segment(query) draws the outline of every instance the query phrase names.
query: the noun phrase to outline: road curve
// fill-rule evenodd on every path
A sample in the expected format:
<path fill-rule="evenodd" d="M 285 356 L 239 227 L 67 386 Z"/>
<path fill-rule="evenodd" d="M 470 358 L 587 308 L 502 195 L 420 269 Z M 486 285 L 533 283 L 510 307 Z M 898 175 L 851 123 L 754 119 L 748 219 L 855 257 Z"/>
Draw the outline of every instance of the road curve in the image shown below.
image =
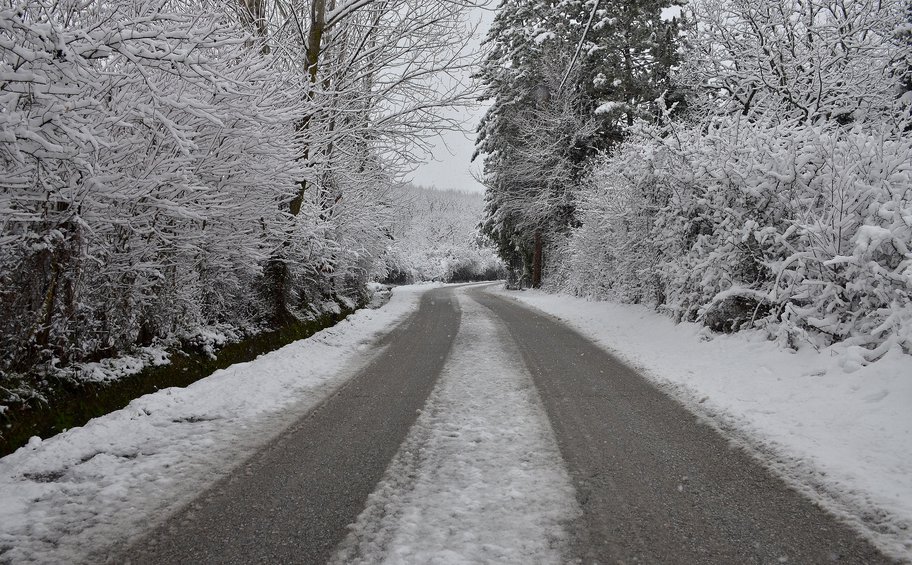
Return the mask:
<path fill-rule="evenodd" d="M 114 561 L 141 564 L 324 563 L 347 532 L 346 525 L 353 523 L 417 417 L 436 381 L 448 355 L 460 323 L 460 312 L 451 288 L 428 290 L 415 314 L 381 342 L 387 349 L 332 396 L 239 468 Z"/>
<path fill-rule="evenodd" d="M 568 560 L 609 564 L 648 563 L 724 564 L 740 563 L 863 564 L 892 563 L 867 541 L 795 491 L 694 416 L 617 359 L 557 321 L 503 297 L 472 288 L 468 294 L 499 317 L 508 326 L 538 389 L 575 487 L 583 516 L 571 526 L 574 549 Z"/>

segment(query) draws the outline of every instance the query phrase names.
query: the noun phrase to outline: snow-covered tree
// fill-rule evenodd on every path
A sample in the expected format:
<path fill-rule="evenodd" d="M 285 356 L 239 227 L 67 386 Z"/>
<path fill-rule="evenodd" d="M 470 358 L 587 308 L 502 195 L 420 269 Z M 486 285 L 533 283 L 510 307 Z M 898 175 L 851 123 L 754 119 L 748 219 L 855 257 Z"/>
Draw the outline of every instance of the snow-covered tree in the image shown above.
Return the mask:
<path fill-rule="evenodd" d="M 636 126 L 621 149 L 603 157 L 581 198 L 581 226 L 573 236 L 567 286 L 576 292 L 652 303 L 681 320 L 700 320 L 720 332 L 758 326 L 786 345 L 837 346 L 850 351 L 849 365 L 873 361 L 895 346 L 909 353 L 912 299 L 909 291 L 912 187 L 909 106 L 901 94 L 905 46 L 895 30 L 903 28 L 904 2 L 774 2 L 709 0 L 692 4 L 696 24 L 690 33 L 682 77 L 694 91 L 686 118 Z M 601 247 L 601 266 L 586 269 L 579 255 L 594 247 Z"/>
<path fill-rule="evenodd" d="M 427 138 L 444 129 L 460 127 L 444 110 L 472 103 L 471 86 L 460 84 L 455 75 L 474 60 L 466 46 L 474 29 L 467 10 L 474 5 L 471 1 L 399 0 L 387 1 L 357 0 L 315 0 L 299 3 L 271 2 L 266 6 L 270 51 L 281 54 L 287 68 L 300 72 L 306 80 L 307 110 L 297 125 L 300 135 L 306 140 L 299 158 L 305 172 L 294 198 L 288 203 L 287 212 L 297 217 L 304 206 L 318 206 L 322 248 L 330 251 L 308 265 L 297 265 L 288 257 L 295 246 L 310 245 L 289 235 L 269 267 L 276 315 L 282 317 L 302 303 L 307 304 L 313 291 L 329 294 L 360 288 L 382 249 L 385 196 L 402 173 L 413 167 L 427 145 Z M 302 288 L 294 282 L 302 277 L 311 281 Z"/>
<path fill-rule="evenodd" d="M 454 282 L 500 278 L 504 273 L 504 268 L 489 242 L 478 233 L 478 224 L 482 217 L 484 202 L 481 194 L 455 191 L 442 191 L 403 185 L 389 194 L 396 219 L 390 224 L 385 254 L 386 268 L 376 276 L 392 282 L 409 282 L 427 280 Z"/>
<path fill-rule="evenodd" d="M 896 97 L 895 66 L 899 54 L 895 35 L 899 24 L 904 18 L 904 2 L 897 0 L 879 2 L 818 0 L 700 0 L 692 3 L 690 17 L 697 22 L 688 41 L 690 48 L 681 78 L 691 88 L 705 93 L 700 99 L 704 111 L 715 113 L 740 113 L 746 116 L 766 115 L 771 119 L 796 119 L 812 123 L 822 118 L 847 123 L 856 120 L 882 120 L 894 118 L 893 103 Z"/>
<path fill-rule="evenodd" d="M 40 360 L 56 365 L 108 355 L 217 324 L 257 330 L 308 315 L 327 300 L 357 294 L 383 261 L 389 223 L 395 219 L 387 197 L 401 174 L 417 160 L 426 135 L 458 125 L 443 115 L 443 108 L 470 103 L 470 87 L 458 83 L 453 74 L 472 60 L 465 47 L 473 28 L 466 15 L 472 3 L 422 0 L 273 2 L 269 0 L 178 0 L 48 1 L 0 4 L 0 327 L 3 369 L 29 370 Z"/>
<path fill-rule="evenodd" d="M 40 2 L 5 6 L 0 12 L 4 41 L 0 46 L 0 63 L 3 69 L 0 156 L 4 186 L 0 194 L 0 291 L 3 295 L 2 338 L 7 361 L 18 365 L 42 356 L 54 362 L 100 354 L 240 314 L 245 323 L 254 320 L 249 284 L 258 276 L 259 264 L 284 228 L 277 204 L 292 192 L 301 169 L 294 160 L 297 144 L 293 123 L 300 110 L 300 97 L 271 62 L 246 47 L 244 34 L 213 5 L 159 2 Z"/>
<path fill-rule="evenodd" d="M 571 226 L 574 220 L 574 189 L 580 181 L 589 151 L 588 145 L 598 127 L 596 120 L 579 112 L 579 94 L 550 95 L 551 91 L 557 92 L 568 58 L 547 58 L 539 68 L 541 80 L 530 96 L 502 110 L 497 117 L 497 133 L 487 138 L 484 172 L 487 189 L 485 220 L 482 225 L 483 231 L 497 243 L 501 255 L 513 268 L 515 277 L 521 272 L 527 282 L 537 286 L 540 280 L 542 246 L 550 243 Z"/>
<path fill-rule="evenodd" d="M 494 102 L 479 128 L 478 153 L 485 155 L 485 181 L 489 188 L 488 216 L 485 227 L 514 271 L 524 271 L 534 286 L 538 284 L 542 267 L 542 245 L 558 249 L 567 229 L 575 223 L 573 201 L 592 156 L 616 145 L 636 118 L 659 118 L 654 101 L 660 95 L 674 96 L 668 75 L 676 63 L 679 19 L 663 17 L 664 1 L 563 0 L 559 2 L 519 0 L 502 2 L 487 40 L 491 50 L 478 75 L 487 87 L 485 96 Z"/>

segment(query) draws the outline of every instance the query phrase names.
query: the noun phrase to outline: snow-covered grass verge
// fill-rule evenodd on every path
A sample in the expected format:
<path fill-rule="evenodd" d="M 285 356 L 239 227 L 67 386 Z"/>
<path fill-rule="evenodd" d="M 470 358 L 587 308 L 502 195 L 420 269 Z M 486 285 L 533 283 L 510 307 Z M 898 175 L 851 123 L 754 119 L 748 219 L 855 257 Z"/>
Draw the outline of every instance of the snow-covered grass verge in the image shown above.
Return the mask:
<path fill-rule="evenodd" d="M 52 406 L 60 400 L 56 398 L 61 382 L 110 384 L 138 374 L 151 367 L 159 367 L 171 364 L 174 354 L 179 356 L 201 354 L 212 360 L 216 360 L 220 350 L 227 345 L 239 343 L 274 330 L 265 325 L 248 325 L 240 328 L 225 323 L 198 327 L 164 338 L 155 338 L 151 345 L 118 352 L 97 361 L 82 361 L 60 366 L 60 360 L 55 358 L 45 364 L 32 367 L 30 374 L 14 373 L 0 371 L 0 414 L 10 408 L 34 402 Z M 340 304 L 351 310 L 357 309 L 357 303 L 350 298 L 339 296 L 337 301 L 326 301 L 305 314 L 305 322 L 316 319 L 322 314 L 339 314 L 342 310 Z M 389 299 L 389 286 L 368 282 L 367 289 L 371 297 L 367 307 L 377 308 Z"/>
<path fill-rule="evenodd" d="M 36 438 L 0 462 L 0 563 L 71 563 L 84 561 L 114 545 L 124 545 L 188 501 L 338 387 L 363 362 L 372 343 L 414 311 L 426 286 L 397 287 L 390 302 L 378 310 L 359 310 L 335 326 L 246 363 L 235 364 L 185 388 L 170 388 L 134 400 L 125 408 L 43 441 Z"/>
<path fill-rule="evenodd" d="M 725 335 L 712 334 L 698 324 L 674 324 L 670 319 L 641 306 L 593 301 L 535 291 L 509 292 L 494 289 L 560 319 L 626 361 L 754 453 L 793 485 L 862 531 L 884 551 L 898 558 L 912 561 L 912 357 L 893 351 L 877 362 L 847 373 L 837 355 L 819 353 L 811 349 L 794 352 L 783 351 L 756 331 Z"/>
<path fill-rule="evenodd" d="M 339 564 L 420 564 L 493 563 L 503 564 L 561 563 L 567 539 L 565 525 L 580 514 L 571 481 L 565 468 L 543 406 L 514 344 L 488 311 L 460 292 L 459 300 L 464 315 L 453 348 L 429 401 L 332 562 Z"/>

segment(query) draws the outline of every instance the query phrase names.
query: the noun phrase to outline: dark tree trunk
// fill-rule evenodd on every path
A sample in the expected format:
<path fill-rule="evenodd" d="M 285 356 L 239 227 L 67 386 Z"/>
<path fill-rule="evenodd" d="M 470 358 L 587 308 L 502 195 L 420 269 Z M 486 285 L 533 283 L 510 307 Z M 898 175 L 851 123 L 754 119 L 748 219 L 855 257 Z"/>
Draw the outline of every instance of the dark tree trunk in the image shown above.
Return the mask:
<path fill-rule="evenodd" d="M 534 246 L 532 272 L 532 288 L 540 288 L 542 275 L 542 236 L 540 230 L 536 230 L 534 237 Z"/>
<path fill-rule="evenodd" d="M 292 317 L 289 308 L 289 303 L 293 282 L 290 270 L 285 260 L 286 255 L 271 257 L 266 267 L 266 282 L 270 296 L 268 297 L 273 309 L 273 323 L 282 324 Z M 326 27 L 325 15 L 326 11 L 326 0 L 314 0 L 311 6 L 310 25 L 306 39 L 305 52 L 305 63 L 311 87 L 307 93 L 308 100 L 313 101 L 315 94 L 314 86 L 317 81 L 322 44 L 322 40 Z M 288 210 L 292 216 L 299 216 L 307 186 L 307 180 L 301 180 L 297 192 L 288 204 Z M 306 132 L 313 117 L 311 114 L 306 114 L 298 125 L 299 131 Z M 306 162 L 309 158 L 310 147 L 306 144 L 299 159 Z M 292 241 L 288 238 L 282 246 L 286 249 L 292 245 Z"/>
<path fill-rule="evenodd" d="M 264 268 L 265 289 L 266 293 L 265 299 L 269 307 L 269 322 L 275 326 L 281 326 L 288 317 L 289 270 L 287 263 L 279 257 L 271 257 Z"/>

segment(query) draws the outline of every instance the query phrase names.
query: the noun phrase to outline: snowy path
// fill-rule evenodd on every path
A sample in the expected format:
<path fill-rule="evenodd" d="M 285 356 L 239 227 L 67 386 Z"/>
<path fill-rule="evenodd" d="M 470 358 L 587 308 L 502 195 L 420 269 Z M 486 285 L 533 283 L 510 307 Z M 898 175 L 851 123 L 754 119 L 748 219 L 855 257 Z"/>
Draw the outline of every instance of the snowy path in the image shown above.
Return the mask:
<path fill-rule="evenodd" d="M 379 311 L 359 312 L 344 324 L 246 364 L 237 365 L 184 389 L 171 389 L 141 398 L 122 410 L 0 460 L 0 563 L 73 563 L 102 560 L 165 563 L 321 562 L 331 557 L 338 563 L 559 563 L 563 562 L 748 563 L 789 562 L 888 563 L 866 540 L 797 493 L 726 438 L 610 354 L 554 320 L 478 286 L 432 290 L 398 289 L 391 303 Z M 150 537 L 144 529 L 160 524 Z"/>
<path fill-rule="evenodd" d="M 463 316 L 456 342 L 435 391 L 379 486 L 335 558 L 334 563 L 412 563 L 431 564 L 476 563 L 518 564 L 564 562 L 568 525 L 580 512 L 544 409 L 518 351 L 502 324 L 461 290 L 459 294 Z"/>

